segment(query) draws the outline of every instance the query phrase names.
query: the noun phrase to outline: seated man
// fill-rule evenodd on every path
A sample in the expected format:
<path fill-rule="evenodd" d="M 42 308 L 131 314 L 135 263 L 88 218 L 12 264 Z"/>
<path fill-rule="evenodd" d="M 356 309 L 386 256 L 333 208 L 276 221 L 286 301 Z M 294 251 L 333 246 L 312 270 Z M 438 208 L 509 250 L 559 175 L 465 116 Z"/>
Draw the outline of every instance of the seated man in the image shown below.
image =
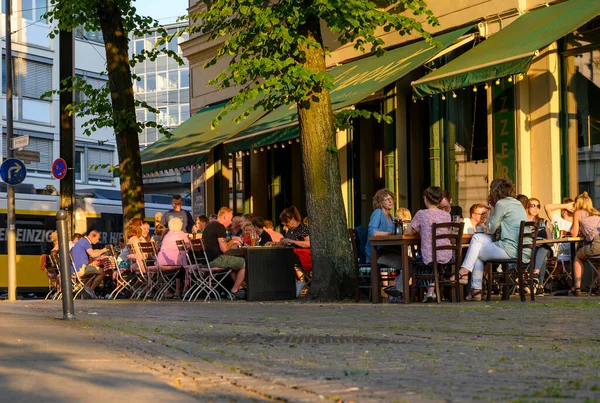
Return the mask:
<path fill-rule="evenodd" d="M 245 259 L 240 257 L 224 255 L 224 253 L 236 245 L 242 245 L 242 239 L 236 236 L 227 241 L 226 236 L 226 229 L 231 223 L 233 216 L 233 211 L 229 208 L 223 207 L 218 211 L 217 220 L 208 224 L 204 230 L 203 237 L 207 258 L 211 267 L 216 267 L 232 270 L 231 274 L 234 281 L 231 291 L 237 298 L 245 299 L 245 291 L 241 291 L 241 285 L 245 278 Z"/>
<path fill-rule="evenodd" d="M 100 233 L 95 230 L 91 230 L 87 236 L 85 236 L 76 243 L 71 250 L 74 265 L 78 273 L 81 278 L 95 276 L 88 285 L 92 291 L 100 284 L 104 277 L 104 271 L 98 267 L 98 263 L 96 259 L 108 251 L 106 248 L 100 249 L 93 249 L 92 246 L 98 242 L 100 238 Z"/>

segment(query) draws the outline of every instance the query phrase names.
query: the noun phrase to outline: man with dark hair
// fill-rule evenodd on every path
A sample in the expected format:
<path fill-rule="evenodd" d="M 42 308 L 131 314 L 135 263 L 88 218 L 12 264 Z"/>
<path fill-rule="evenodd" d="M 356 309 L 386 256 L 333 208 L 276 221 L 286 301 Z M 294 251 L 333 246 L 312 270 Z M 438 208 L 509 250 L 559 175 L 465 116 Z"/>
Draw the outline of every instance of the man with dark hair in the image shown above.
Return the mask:
<path fill-rule="evenodd" d="M 452 205 L 452 197 L 449 191 L 442 190 L 443 198 L 439 205 L 439 208 L 449 213 L 450 213 L 451 217 L 457 216 L 461 218 L 463 217 L 463 212 L 461 207 L 457 205 L 455 206 Z"/>
<path fill-rule="evenodd" d="M 73 263 L 78 273 L 80 278 L 86 278 L 90 279 L 93 275 L 94 277 L 88 285 L 92 291 L 100 284 L 104 277 L 104 271 L 98 267 L 98 263 L 94 260 L 109 250 L 107 248 L 99 249 L 93 249 L 92 245 L 95 245 L 100 240 L 100 233 L 95 230 L 91 230 L 87 236 L 85 236 L 76 243 L 71 250 L 71 254 L 73 259 Z"/>
<path fill-rule="evenodd" d="M 231 224 L 232 218 L 232 210 L 227 207 L 222 207 L 218 213 L 217 220 L 208 224 L 204 230 L 203 237 L 207 258 L 211 267 L 217 267 L 232 270 L 231 275 L 234 280 L 234 284 L 230 292 L 240 299 L 246 299 L 245 290 L 240 288 L 245 278 L 245 259 L 241 257 L 225 255 L 224 253 L 233 247 L 243 244 L 241 238 L 234 236 L 229 239 L 226 236 L 226 228 Z"/>
<path fill-rule="evenodd" d="M 182 206 L 183 202 L 181 195 L 173 195 L 171 205 L 172 203 L 173 208 L 162 215 L 161 221 L 160 223 L 167 228 L 168 233 L 168 223 L 170 219 L 176 217 L 181 219 L 183 223 L 183 230 L 187 233 L 191 233 L 194 224 L 194 220 L 190 213 L 186 210 L 182 210 Z"/>

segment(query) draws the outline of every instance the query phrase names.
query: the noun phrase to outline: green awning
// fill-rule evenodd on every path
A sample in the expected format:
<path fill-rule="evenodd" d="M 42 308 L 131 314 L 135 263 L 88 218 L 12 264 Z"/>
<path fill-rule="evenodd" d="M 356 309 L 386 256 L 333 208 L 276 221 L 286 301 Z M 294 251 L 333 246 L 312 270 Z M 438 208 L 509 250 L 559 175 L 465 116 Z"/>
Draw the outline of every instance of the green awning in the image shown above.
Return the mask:
<path fill-rule="evenodd" d="M 423 78 L 412 83 L 413 89 L 413 98 L 420 98 L 430 95 L 451 91 L 508 76 L 526 72 L 529 68 L 531 62 L 540 49 L 575 30 L 600 14 L 600 0 L 569 0 L 562 3 L 529 12 L 521 16 L 509 25 L 483 42 L 459 57 L 429 74 Z"/>
<path fill-rule="evenodd" d="M 234 120 L 245 112 L 256 101 L 249 101 L 235 110 L 229 111 L 215 128 L 211 130 L 212 122 L 227 103 L 223 103 L 202 109 L 173 130 L 170 138 L 163 137 L 149 146 L 141 152 L 142 164 L 142 172 L 146 173 L 195 165 L 205 162 L 211 149 L 250 125 L 264 114 L 262 110 L 252 112 L 249 117 L 236 124 Z"/>
<path fill-rule="evenodd" d="M 388 85 L 393 83 L 408 73 L 426 62 L 454 42 L 472 28 L 470 26 L 434 37 L 441 44 L 441 48 L 433 47 L 423 40 L 392 50 L 388 51 L 381 57 L 372 56 L 333 68 L 330 72 L 334 79 L 334 87 L 331 92 L 331 98 L 333 109 L 337 111 L 355 104 Z M 277 142 L 286 141 L 299 135 L 297 108 L 295 104 L 282 106 L 269 113 L 252 125 L 225 142 L 227 152 L 234 152 L 259 147 Z"/>

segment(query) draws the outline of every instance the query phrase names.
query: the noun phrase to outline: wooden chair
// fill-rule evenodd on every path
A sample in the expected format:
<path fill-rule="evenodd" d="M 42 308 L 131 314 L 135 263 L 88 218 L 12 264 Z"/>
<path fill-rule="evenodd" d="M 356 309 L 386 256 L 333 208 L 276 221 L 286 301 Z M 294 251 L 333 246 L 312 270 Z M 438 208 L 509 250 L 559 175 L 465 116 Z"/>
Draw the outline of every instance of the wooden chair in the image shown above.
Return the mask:
<path fill-rule="evenodd" d="M 432 254 L 435 259 L 431 264 L 427 265 L 423 264 L 411 264 L 413 283 L 412 288 L 415 290 L 420 287 L 417 284 L 419 280 L 434 282 L 436 295 L 438 304 L 441 303 L 441 295 L 440 286 L 452 287 L 451 294 L 451 298 L 452 302 L 461 302 L 463 297 L 463 286 L 457 281 L 451 281 L 444 278 L 441 274 L 448 273 L 452 273 L 455 279 L 459 279 L 459 271 L 462 261 L 462 239 L 464 223 L 434 223 L 432 226 Z M 453 257 L 448 263 L 437 263 L 437 251 L 449 250 L 453 252 Z M 419 268 L 431 268 L 431 270 L 419 273 L 414 269 Z M 441 240 L 448 240 L 450 245 L 438 245 Z M 416 292 L 412 292 L 409 295 L 416 295 Z"/>
<path fill-rule="evenodd" d="M 502 286 L 502 300 L 509 300 L 511 288 L 515 283 L 515 274 L 518 284 L 520 297 L 521 301 L 525 301 L 525 284 L 527 280 L 529 287 L 531 301 L 535 301 L 535 287 L 533 277 L 533 265 L 534 253 L 538 231 L 538 227 L 534 221 L 522 221 L 520 225 L 518 243 L 517 258 L 513 259 L 495 259 L 484 262 L 485 266 L 484 271 L 487 282 L 486 301 L 490 301 L 493 281 L 495 277 Z M 493 273 L 493 265 L 501 265 L 503 269 L 501 273 Z M 530 252 L 530 259 L 526 258 L 525 253 L 528 249 Z M 528 275 L 526 279 L 524 275 L 526 271 Z"/>
<path fill-rule="evenodd" d="M 355 290 L 355 294 L 354 298 L 355 302 L 359 302 L 361 289 L 368 289 L 369 295 L 369 300 L 371 300 L 371 293 L 372 289 L 371 284 L 371 265 L 369 264 L 359 262 L 359 252 L 358 248 L 359 240 L 357 237 L 357 233 L 355 229 L 352 228 L 348 230 L 352 246 L 354 258 L 354 268 L 358 282 Z"/>

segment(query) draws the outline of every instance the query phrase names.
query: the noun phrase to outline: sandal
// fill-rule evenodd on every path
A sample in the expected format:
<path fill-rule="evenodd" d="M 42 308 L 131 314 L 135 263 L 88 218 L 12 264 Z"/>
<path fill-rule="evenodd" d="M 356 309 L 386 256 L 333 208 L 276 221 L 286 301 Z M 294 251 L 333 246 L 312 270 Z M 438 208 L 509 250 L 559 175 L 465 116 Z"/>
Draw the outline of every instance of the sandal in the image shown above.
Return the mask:
<path fill-rule="evenodd" d="M 481 290 L 478 290 L 472 289 L 470 293 L 465 297 L 465 301 L 481 301 L 482 299 L 482 294 Z"/>
<path fill-rule="evenodd" d="M 469 273 L 460 273 L 459 271 L 459 284 L 464 285 L 468 284 L 468 279 Z M 449 279 L 450 282 L 454 282 L 455 281 L 455 277 L 453 274 Z"/>
<path fill-rule="evenodd" d="M 570 296 L 579 297 L 583 296 L 583 294 L 580 288 L 572 288 L 569 294 Z"/>

